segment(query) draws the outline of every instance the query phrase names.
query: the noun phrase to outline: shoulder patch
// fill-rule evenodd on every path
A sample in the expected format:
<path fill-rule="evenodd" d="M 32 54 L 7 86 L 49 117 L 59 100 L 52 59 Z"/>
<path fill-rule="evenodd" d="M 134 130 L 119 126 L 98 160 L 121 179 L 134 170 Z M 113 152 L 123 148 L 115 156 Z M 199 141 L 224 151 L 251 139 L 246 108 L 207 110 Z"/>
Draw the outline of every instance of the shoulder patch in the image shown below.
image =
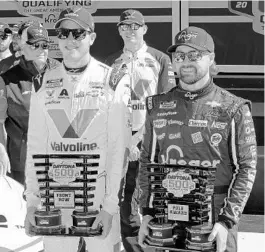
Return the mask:
<path fill-rule="evenodd" d="M 148 110 L 152 110 L 153 108 L 153 100 L 152 96 L 148 97 L 147 98 L 147 102 L 146 107 L 147 105 Z"/>
<path fill-rule="evenodd" d="M 229 109 L 229 115 L 232 117 L 234 117 L 237 112 L 242 106 L 246 104 L 246 106 L 247 104 L 251 112 L 251 102 L 248 100 L 246 100 L 242 98 L 236 97 L 236 98 L 232 104 Z"/>
<path fill-rule="evenodd" d="M 114 67 L 112 70 L 110 78 L 110 84 L 109 84 L 112 90 L 113 89 L 115 92 L 117 85 L 122 78 L 127 72 L 128 74 L 128 69 L 126 65 L 127 64 L 123 64 L 121 67 L 115 66 Z"/>
<path fill-rule="evenodd" d="M 225 98 L 226 99 L 230 100 L 231 102 L 226 109 L 227 114 L 231 117 L 230 118 L 234 117 L 240 107 L 241 107 L 245 104 L 247 104 L 251 111 L 251 103 L 250 101 L 237 96 L 233 94 L 226 90 L 221 89 L 221 93 Z"/>
<path fill-rule="evenodd" d="M 159 99 L 160 101 L 161 94 L 156 95 L 150 96 L 146 98 L 146 106 L 147 112 L 150 114 L 151 113 L 153 109 L 157 107 L 157 104 L 159 104 Z"/>

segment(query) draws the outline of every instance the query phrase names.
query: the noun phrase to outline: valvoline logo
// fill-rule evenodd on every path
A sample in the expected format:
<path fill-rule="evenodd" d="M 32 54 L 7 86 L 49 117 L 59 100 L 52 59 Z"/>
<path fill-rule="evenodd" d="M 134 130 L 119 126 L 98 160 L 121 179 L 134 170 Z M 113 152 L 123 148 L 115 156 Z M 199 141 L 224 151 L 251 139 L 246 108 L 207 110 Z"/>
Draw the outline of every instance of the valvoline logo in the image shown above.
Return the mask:
<path fill-rule="evenodd" d="M 47 111 L 49 115 L 53 121 L 58 131 L 62 138 L 81 138 L 83 134 L 89 126 L 96 115 L 98 111 L 98 109 L 80 109 L 74 118 L 70 123 L 70 121 L 64 109 L 51 109 Z"/>

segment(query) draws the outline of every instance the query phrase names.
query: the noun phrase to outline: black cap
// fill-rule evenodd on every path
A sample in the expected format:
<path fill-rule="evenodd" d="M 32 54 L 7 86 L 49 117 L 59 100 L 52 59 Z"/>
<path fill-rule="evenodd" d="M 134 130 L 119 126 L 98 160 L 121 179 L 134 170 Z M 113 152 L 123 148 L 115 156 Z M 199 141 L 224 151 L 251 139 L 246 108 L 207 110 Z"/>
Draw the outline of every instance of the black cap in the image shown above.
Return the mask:
<path fill-rule="evenodd" d="M 179 32 L 175 37 L 175 44 L 169 47 L 166 51 L 170 53 L 175 52 L 176 48 L 181 45 L 186 45 L 198 50 L 213 52 L 214 52 L 214 42 L 212 36 L 210 35 L 204 30 L 200 28 L 191 26 Z"/>
<path fill-rule="evenodd" d="M 60 13 L 59 18 L 55 25 L 55 28 L 59 28 L 60 24 L 63 20 L 71 20 L 75 22 L 86 30 L 94 31 L 95 26 L 94 21 L 92 16 L 85 8 L 79 7 L 74 6 L 73 8 L 68 8 L 64 10 Z"/>
<path fill-rule="evenodd" d="M 140 25 L 144 25 L 145 23 L 144 18 L 141 12 L 132 9 L 128 9 L 122 13 L 120 17 L 120 21 L 117 25 L 125 24 L 129 24 L 136 23 Z"/>

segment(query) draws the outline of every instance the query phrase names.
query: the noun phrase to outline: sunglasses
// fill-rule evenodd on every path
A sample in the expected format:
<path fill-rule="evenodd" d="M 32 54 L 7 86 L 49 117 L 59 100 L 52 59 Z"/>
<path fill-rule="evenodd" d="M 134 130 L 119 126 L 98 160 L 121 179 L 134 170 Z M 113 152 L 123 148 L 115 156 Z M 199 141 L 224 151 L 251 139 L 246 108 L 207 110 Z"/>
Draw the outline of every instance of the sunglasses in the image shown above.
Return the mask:
<path fill-rule="evenodd" d="M 135 23 L 131 23 L 133 24 L 123 24 L 118 27 L 120 27 L 122 31 L 127 31 L 128 29 L 137 30 L 141 27 L 143 26 Z"/>
<path fill-rule="evenodd" d="M 173 61 L 177 63 L 181 63 L 184 62 L 184 61 L 187 55 L 188 60 L 192 62 L 194 62 L 198 61 L 202 59 L 203 55 L 209 54 L 209 52 L 199 51 L 191 51 L 187 53 L 181 52 L 174 52 L 173 55 Z"/>
<path fill-rule="evenodd" d="M 0 36 L 1 40 L 6 40 L 8 37 L 9 36 L 5 33 L 0 33 Z"/>
<path fill-rule="evenodd" d="M 57 30 L 56 28 L 57 37 L 62 40 L 67 39 L 69 37 L 70 33 L 71 32 L 74 39 L 80 41 L 84 39 L 85 39 L 86 35 L 92 33 L 92 31 L 88 31 L 83 29 L 70 29 L 62 28 L 58 28 Z"/>
<path fill-rule="evenodd" d="M 32 50 L 39 50 L 37 49 L 42 48 L 44 50 L 50 49 L 49 48 L 49 44 L 45 43 L 42 44 L 36 43 L 32 44 L 30 46 Z"/>

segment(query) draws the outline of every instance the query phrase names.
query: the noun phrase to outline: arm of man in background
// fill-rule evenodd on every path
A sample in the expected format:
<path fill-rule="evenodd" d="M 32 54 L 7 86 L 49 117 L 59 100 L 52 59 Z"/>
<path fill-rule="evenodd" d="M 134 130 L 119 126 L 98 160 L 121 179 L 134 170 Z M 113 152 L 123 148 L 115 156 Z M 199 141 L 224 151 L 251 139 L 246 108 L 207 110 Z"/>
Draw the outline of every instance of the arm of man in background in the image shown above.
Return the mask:
<path fill-rule="evenodd" d="M 41 202 L 38 182 L 34 165 L 33 154 L 46 154 L 46 147 L 48 132 L 46 124 L 45 117 L 43 113 L 42 102 L 37 93 L 33 93 L 31 96 L 30 105 L 28 134 L 27 151 L 27 155 L 25 171 L 25 181 L 26 187 L 25 194 L 27 202 L 27 215 L 25 221 L 25 229 L 27 234 L 30 235 L 30 231 L 31 225 L 35 225 L 35 221 L 34 214 L 35 210 L 37 209 Z"/>
<path fill-rule="evenodd" d="M 108 148 L 106 166 L 107 164 L 106 173 L 107 171 L 106 180 L 106 194 L 104 200 L 102 209 L 95 221 L 92 228 L 97 228 L 98 224 L 101 222 L 103 226 L 103 231 L 102 236 L 106 238 L 111 228 L 113 215 L 118 213 L 119 209 L 119 202 L 118 193 L 120 189 L 120 184 L 122 179 L 125 175 L 128 163 L 128 158 L 130 146 L 131 130 L 129 122 L 131 113 L 129 110 L 128 104 L 130 97 L 129 75 L 124 75 L 115 88 L 114 98 L 109 110 L 108 131 Z"/>
<path fill-rule="evenodd" d="M 4 124 L 7 116 L 7 93 L 5 83 L 2 77 L 0 77 L 0 143 L 6 146 L 6 136 L 4 128 Z"/>
<path fill-rule="evenodd" d="M 4 125 L 7 115 L 7 103 L 6 88 L 4 80 L 0 76 L 0 143 L 4 148 L 1 153 L 2 158 L 7 157 L 6 148 L 5 150 L 6 144 L 6 134 L 5 130 Z M 0 166 L 0 174 L 5 175 L 8 171 L 10 174 L 10 164 L 8 160 L 8 165 L 4 165 L 4 163 L 1 163 Z"/>
<path fill-rule="evenodd" d="M 146 118 L 144 129 L 143 139 L 141 147 L 140 159 L 139 176 L 139 184 L 141 192 L 140 201 L 139 200 L 140 211 L 143 216 L 141 226 L 139 232 L 139 239 L 138 241 L 140 246 L 145 248 L 146 246 L 144 243 L 145 238 L 148 234 L 148 230 L 147 226 L 149 222 L 153 219 L 154 213 L 154 209 L 150 208 L 150 190 L 148 177 L 147 164 L 154 162 L 156 147 L 157 142 L 155 134 L 153 130 L 153 125 L 150 114 L 149 110 L 147 109 Z M 148 97 L 146 104 L 147 108 L 148 108 L 148 103 L 151 104 L 152 102 L 152 97 Z"/>
<path fill-rule="evenodd" d="M 160 69 L 159 77 L 157 85 L 157 94 L 158 94 L 169 91 L 170 90 L 174 87 L 176 86 L 176 82 L 174 73 L 172 67 L 171 61 L 169 57 L 165 54 L 162 54 L 162 55 L 158 60 L 160 64 L 161 68 Z M 133 135 L 132 140 L 132 154 L 131 161 L 138 160 L 140 153 L 140 152 L 137 146 L 139 142 L 143 139 L 144 127 L 144 125 Z"/>
<path fill-rule="evenodd" d="M 227 234 L 223 228 L 224 227 L 229 229 L 239 222 L 241 216 L 252 189 L 256 174 L 257 154 L 257 148 L 255 130 L 253 121 L 249 107 L 245 103 L 237 112 L 232 120 L 231 137 L 231 154 L 235 167 L 236 171 L 230 184 L 227 197 L 225 200 L 225 205 L 221 210 L 218 217 L 218 221 L 215 225 L 211 234 L 209 240 L 217 239 L 217 251 L 224 251 L 226 246 L 226 238 Z"/>
<path fill-rule="evenodd" d="M 2 176 L 6 176 L 7 172 L 10 172 L 10 165 L 9 158 L 6 151 L 5 147 L 1 142 L 0 145 L 0 177 Z"/>

